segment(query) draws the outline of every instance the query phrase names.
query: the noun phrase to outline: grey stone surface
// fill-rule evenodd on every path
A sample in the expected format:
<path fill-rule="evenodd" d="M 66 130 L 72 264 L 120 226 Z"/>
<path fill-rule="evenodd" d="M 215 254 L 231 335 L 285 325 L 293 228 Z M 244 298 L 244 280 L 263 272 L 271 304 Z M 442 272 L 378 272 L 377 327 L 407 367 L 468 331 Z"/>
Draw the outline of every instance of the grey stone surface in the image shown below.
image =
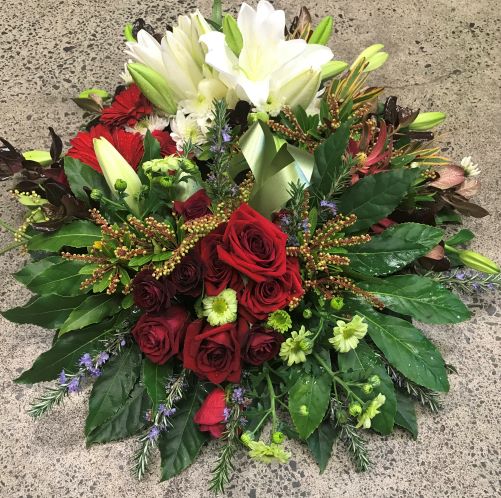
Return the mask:
<path fill-rule="evenodd" d="M 338 447 L 325 473 L 320 476 L 310 456 L 296 444 L 288 445 L 295 455 L 287 467 L 258 465 L 243 458 L 238 460 L 235 475 L 226 495 L 239 498 L 250 497 L 499 497 L 500 406 L 499 383 L 501 300 L 489 294 L 469 300 L 476 316 L 469 322 L 455 327 L 436 327 L 428 332 L 441 349 L 447 361 L 457 367 L 460 373 L 451 377 L 451 392 L 444 400 L 446 409 L 436 416 L 420 409 L 418 441 L 414 441 L 400 431 L 390 438 L 369 437 L 374 467 L 370 472 L 356 475 L 343 449 Z M 328 13 L 334 15 L 336 31 L 332 44 L 337 58 L 349 60 L 371 43 L 383 42 L 391 56 L 384 70 L 375 74 L 372 81 L 399 95 L 402 103 L 428 110 L 442 110 L 449 116 L 441 141 L 455 160 L 470 154 L 483 170 L 483 189 L 477 200 L 493 213 L 489 218 L 466 222 L 479 235 L 474 246 L 491 258 L 501 259 L 499 240 L 501 221 L 499 149 L 500 109 L 500 13 L 498 0 L 381 0 L 377 1 L 356 0 L 332 2 L 318 0 L 310 5 L 316 19 Z M 194 2 L 119 0 L 3 0 L 0 19 L 0 134 L 22 149 L 47 147 L 49 143 L 47 128 L 51 124 L 68 142 L 81 123 L 81 114 L 69 99 L 82 89 L 94 86 L 111 89 L 118 83 L 124 59 L 121 34 L 123 24 L 140 16 L 157 26 L 178 14 L 196 7 Z M 137 483 L 128 471 L 133 444 L 128 441 L 85 449 L 82 431 L 86 410 L 86 396 L 75 396 L 48 417 L 34 423 L 24 411 L 33 397 L 42 391 L 40 387 L 17 386 L 11 381 L 51 344 L 51 332 L 34 327 L 16 326 L 2 319 L 0 330 L 0 497 L 15 497 L 196 497 L 207 496 L 206 481 L 215 460 L 214 444 L 205 449 L 197 463 L 178 478 L 159 485 L 157 470 L 144 483 Z M 2 310 L 25 301 L 28 295 L 9 274 L 23 265 L 24 256 L 13 254 L 0 257 L 0 305 Z M 21 210 L 10 200 L 5 183 L 1 188 L 1 217 L 12 223 L 21 221 Z M 299 8 L 299 0 L 274 2 L 291 14 Z M 208 0 L 197 5 L 208 13 Z M 0 237 L 3 246 L 10 239 L 4 232 Z"/>

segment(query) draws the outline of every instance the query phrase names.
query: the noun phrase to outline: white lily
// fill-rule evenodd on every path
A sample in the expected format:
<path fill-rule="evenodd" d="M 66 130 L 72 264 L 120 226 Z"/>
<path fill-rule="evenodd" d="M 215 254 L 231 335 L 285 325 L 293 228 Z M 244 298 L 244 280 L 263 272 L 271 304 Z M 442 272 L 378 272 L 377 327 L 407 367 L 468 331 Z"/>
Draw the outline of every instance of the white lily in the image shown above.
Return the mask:
<path fill-rule="evenodd" d="M 141 190 L 142 186 L 140 179 L 132 167 L 106 138 L 102 137 L 93 139 L 94 150 L 106 181 L 112 192 L 117 192 L 115 188 L 117 180 L 124 180 L 127 184 L 125 191 L 128 195 L 124 198 L 126 203 L 134 214 L 139 215 L 138 196 Z"/>
<path fill-rule="evenodd" d="M 201 36 L 200 40 L 207 45 L 208 51 L 205 62 L 218 71 L 220 79 L 229 87 L 235 90 L 239 98 L 249 101 L 259 110 L 266 110 L 274 114 L 285 105 L 301 105 L 306 108 L 315 97 L 320 85 L 320 75 L 322 67 L 333 58 L 333 53 L 328 47 L 308 43 L 303 39 L 285 40 L 284 30 L 285 26 L 285 11 L 277 10 L 266 0 L 261 0 L 255 10 L 246 3 L 242 3 L 237 22 L 243 41 L 243 46 L 238 58 L 232 51 L 227 44 L 223 33 L 212 31 Z"/>

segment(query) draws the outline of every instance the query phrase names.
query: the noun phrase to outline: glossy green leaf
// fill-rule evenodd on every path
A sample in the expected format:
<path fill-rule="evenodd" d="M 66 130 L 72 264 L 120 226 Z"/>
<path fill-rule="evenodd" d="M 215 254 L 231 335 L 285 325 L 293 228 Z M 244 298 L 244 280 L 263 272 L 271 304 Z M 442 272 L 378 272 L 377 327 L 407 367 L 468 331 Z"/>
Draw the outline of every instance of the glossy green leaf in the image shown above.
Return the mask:
<path fill-rule="evenodd" d="M 450 291 L 431 279 L 415 275 L 398 275 L 368 282 L 359 282 L 360 287 L 374 293 L 384 304 L 388 308 L 398 313 L 411 316 L 420 322 L 434 324 L 457 323 L 469 319 L 472 315 L 461 299 Z"/>
<path fill-rule="evenodd" d="M 295 426 L 299 434 L 302 439 L 307 439 L 319 425 L 323 419 L 329 403 L 330 397 L 332 379 L 328 373 L 324 373 L 318 377 L 308 374 L 303 374 L 292 387 L 289 392 L 289 411 Z"/>
<path fill-rule="evenodd" d="M 351 268 L 358 272 L 369 275 L 385 275 L 393 273 L 401 269 L 428 252 L 440 242 L 443 236 L 443 231 L 436 227 L 415 223 L 403 223 L 389 228 L 378 236 L 374 236 L 370 242 L 363 244 L 348 247 L 348 256 L 351 262 Z"/>
<path fill-rule="evenodd" d="M 447 245 L 451 246 L 455 246 L 469 242 L 475 238 L 475 237 L 474 233 L 470 230 L 466 229 L 462 229 L 449 239 L 446 241 Z"/>
<path fill-rule="evenodd" d="M 97 428 L 103 425 L 107 420 L 116 415 L 121 406 L 125 404 L 139 377 L 141 362 L 141 355 L 138 348 L 134 345 L 121 351 L 119 355 L 111 358 L 109 362 L 104 366 L 101 376 L 98 377 L 93 385 L 92 391 L 89 400 L 89 410 L 85 425 L 85 435 L 87 437 Z"/>
<path fill-rule="evenodd" d="M 159 141 L 155 138 L 153 136 L 149 130 L 146 133 L 144 140 L 144 152 L 143 156 L 141 160 L 141 164 L 148 161 L 161 158 L 161 149 Z"/>
<path fill-rule="evenodd" d="M 102 341 L 113 331 L 114 319 L 100 324 L 90 326 L 84 329 L 66 334 L 57 340 L 51 349 L 45 352 L 38 357 L 31 368 L 23 373 L 15 380 L 17 383 L 30 384 L 45 381 L 49 381 L 55 379 L 63 369 L 68 373 L 75 373 L 78 369 L 77 365 L 80 358 L 84 353 L 92 354 L 102 349 Z"/>
<path fill-rule="evenodd" d="M 87 297 L 83 295 L 71 297 L 66 297 L 54 295 L 48 295 L 44 296 L 34 296 L 25 306 L 17 307 L 1 313 L 6 319 L 15 323 L 24 324 L 28 323 L 40 326 L 49 329 L 57 329 L 63 324 L 73 310 L 79 306 Z"/>
<path fill-rule="evenodd" d="M 165 481 L 179 474 L 195 460 L 199 453 L 203 445 L 208 439 L 208 435 L 199 431 L 198 426 L 193 419 L 207 393 L 198 381 L 197 384 L 190 389 L 186 390 L 182 401 L 179 402 L 176 407 L 176 413 L 171 419 L 172 427 L 160 435 L 158 442 L 161 458 L 161 480 Z"/>
<path fill-rule="evenodd" d="M 150 409 L 151 403 L 144 387 L 137 383 L 125 401 L 111 417 L 89 434 L 86 439 L 87 445 L 98 443 L 103 443 L 123 439 L 134 435 L 144 428 L 145 424 L 145 412 Z"/>
<path fill-rule="evenodd" d="M 395 424 L 405 429 L 411 433 L 414 439 L 416 439 L 418 435 L 417 419 L 416 416 L 414 402 L 409 396 L 402 392 L 397 390 L 396 392 L 397 404 L 397 410 L 395 418 Z"/>
<path fill-rule="evenodd" d="M 379 393 L 383 394 L 386 399 L 384 405 L 380 408 L 380 412 L 372 421 L 371 427 L 376 431 L 384 435 L 390 434 L 393 430 L 395 420 L 397 405 L 395 390 L 393 383 L 380 359 L 376 355 L 373 349 L 364 342 L 361 342 L 355 350 L 352 350 L 347 353 L 339 353 L 338 358 L 339 368 L 346 374 L 342 375 L 348 380 L 350 380 L 350 372 L 354 373 L 357 380 L 364 382 L 372 375 L 377 375 L 380 379 L 380 385 L 375 387 L 372 393 L 366 395 L 360 388 L 354 388 L 355 394 L 367 403 Z"/>
<path fill-rule="evenodd" d="M 75 261 L 62 261 L 62 262 L 52 265 L 39 273 L 39 275 L 32 279 L 27 286 L 32 292 L 41 295 L 53 294 L 61 296 L 74 296 L 81 295 L 80 285 L 88 276 L 79 274 L 79 270 L 83 267 L 83 263 Z"/>
<path fill-rule="evenodd" d="M 41 250 L 41 251 L 56 252 L 65 246 L 77 248 L 91 246 L 93 243 L 101 238 L 101 231 L 98 226 L 87 220 L 78 220 L 64 226 L 56 232 L 48 234 L 41 234 L 33 236 L 28 242 L 28 250 L 32 251 Z"/>
<path fill-rule="evenodd" d="M 354 185 L 345 191 L 339 200 L 338 211 L 346 215 L 354 213 L 357 217 L 357 222 L 346 230 L 347 233 L 357 232 L 368 228 L 393 212 L 407 193 L 411 185 L 421 172 L 417 169 L 397 169 L 364 177 Z"/>
<path fill-rule="evenodd" d="M 330 421 L 324 421 L 319 426 L 306 441 L 309 449 L 318 465 L 321 473 L 325 471 L 326 467 L 331 456 L 334 442 L 338 435 L 338 432 Z"/>
<path fill-rule="evenodd" d="M 143 376 L 142 376 L 148 395 L 152 402 L 152 407 L 155 412 L 158 407 L 158 405 L 164 401 L 166 397 L 166 385 L 169 378 L 172 374 L 172 367 L 170 364 L 158 365 L 145 358 L 143 362 Z"/>
<path fill-rule="evenodd" d="M 77 330 L 94 323 L 98 323 L 109 316 L 114 314 L 119 311 L 120 307 L 121 297 L 116 295 L 99 294 L 89 296 L 77 307 L 72 311 L 60 328 L 61 335 L 73 330 Z"/>
<path fill-rule="evenodd" d="M 225 38 L 227 45 L 238 58 L 243 47 L 243 38 L 239 28 L 236 20 L 229 14 L 224 16 L 222 25 Z"/>
<path fill-rule="evenodd" d="M 105 179 L 104 176 L 86 164 L 76 159 L 69 156 L 65 156 L 64 161 L 64 170 L 71 190 L 77 198 L 88 204 L 89 202 L 89 197 L 83 188 L 86 187 L 91 190 L 96 189 L 101 191 L 105 196 L 110 197 L 110 191 Z"/>
<path fill-rule="evenodd" d="M 15 279 L 21 283 L 28 287 L 31 281 L 41 273 L 51 266 L 64 261 L 61 257 L 57 256 L 50 256 L 37 261 L 34 261 L 29 263 L 16 273 L 14 275 Z"/>
<path fill-rule="evenodd" d="M 357 302 L 356 307 L 356 313 L 366 318 L 369 327 L 368 334 L 387 359 L 389 363 L 410 380 L 420 385 L 439 392 L 446 392 L 450 389 L 443 358 L 437 349 L 422 333 L 410 323 L 399 318 L 382 314 L 374 310 L 370 306 Z"/>
<path fill-rule="evenodd" d="M 326 45 L 331 37 L 333 28 L 333 20 L 331 16 L 327 16 L 322 19 L 313 32 L 308 42 L 310 44 L 315 44 Z"/>

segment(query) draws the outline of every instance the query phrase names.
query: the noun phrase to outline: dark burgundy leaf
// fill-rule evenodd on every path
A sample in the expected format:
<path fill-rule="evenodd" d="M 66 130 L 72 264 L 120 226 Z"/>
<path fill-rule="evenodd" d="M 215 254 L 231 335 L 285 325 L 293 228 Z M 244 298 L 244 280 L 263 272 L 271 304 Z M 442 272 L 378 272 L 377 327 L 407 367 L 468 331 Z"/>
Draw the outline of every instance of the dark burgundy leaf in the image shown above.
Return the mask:
<path fill-rule="evenodd" d="M 63 144 L 61 138 L 57 135 L 52 127 L 49 127 L 49 131 L 51 136 L 52 141 L 50 149 L 50 154 L 53 161 L 53 162 L 57 162 L 62 152 L 63 146 Z"/>
<path fill-rule="evenodd" d="M 0 137 L 0 141 L 3 144 L 0 148 L 0 180 L 5 180 L 13 175 L 18 172 L 22 170 L 22 166 L 23 156 L 15 148 L 15 147 L 6 140 Z"/>
<path fill-rule="evenodd" d="M 62 198 L 66 195 L 70 195 L 69 189 L 65 186 L 51 179 L 47 179 L 43 184 L 43 187 L 45 191 L 45 196 L 50 203 L 55 206 L 60 206 Z"/>
<path fill-rule="evenodd" d="M 443 195 L 443 199 L 455 208 L 462 214 L 466 216 L 471 216 L 477 218 L 481 218 L 489 215 L 489 212 L 480 206 L 476 204 L 470 202 L 459 195 L 455 194 L 448 194 L 444 196 Z"/>

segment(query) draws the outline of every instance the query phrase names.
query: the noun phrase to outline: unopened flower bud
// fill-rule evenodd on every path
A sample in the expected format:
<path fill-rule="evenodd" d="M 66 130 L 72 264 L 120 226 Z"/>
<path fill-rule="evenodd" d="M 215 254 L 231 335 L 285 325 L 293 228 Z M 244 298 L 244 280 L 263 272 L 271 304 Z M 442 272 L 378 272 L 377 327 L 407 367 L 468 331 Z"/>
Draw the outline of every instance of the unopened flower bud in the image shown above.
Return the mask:
<path fill-rule="evenodd" d="M 488 258 L 476 252 L 469 250 L 462 250 L 457 253 L 460 260 L 467 266 L 478 271 L 489 274 L 497 274 L 501 271 L 499 266 L 495 262 Z"/>
<path fill-rule="evenodd" d="M 419 114 L 413 122 L 409 125 L 409 129 L 415 131 L 426 131 L 431 129 L 439 125 L 444 121 L 446 117 L 444 113 L 438 112 L 425 112 Z"/>
<path fill-rule="evenodd" d="M 114 187 L 117 192 L 124 192 L 127 188 L 127 183 L 125 180 L 121 179 L 117 179 L 115 182 Z"/>
<path fill-rule="evenodd" d="M 377 375 L 373 375 L 369 377 L 368 382 L 370 384 L 374 387 L 376 387 L 380 385 L 380 377 Z"/>
<path fill-rule="evenodd" d="M 310 319 L 312 317 L 312 313 L 311 309 L 307 308 L 304 310 L 303 311 L 303 317 L 306 319 Z"/>
<path fill-rule="evenodd" d="M 362 391 L 366 394 L 370 394 L 373 390 L 373 385 L 368 383 L 362 386 Z"/>
<path fill-rule="evenodd" d="M 331 299 L 330 304 L 331 308 L 336 311 L 340 311 L 344 306 L 344 301 L 343 297 L 339 296 Z"/>
<path fill-rule="evenodd" d="M 157 178 L 158 183 L 161 187 L 165 188 L 169 188 L 173 186 L 173 177 L 169 176 L 167 176 L 163 177 Z"/>
<path fill-rule="evenodd" d="M 348 415 L 346 411 L 342 410 L 336 412 L 336 417 L 337 421 L 341 424 L 345 424 L 348 420 Z"/>
<path fill-rule="evenodd" d="M 247 446 L 253 439 L 253 434 L 247 431 L 241 435 L 240 439 L 243 444 Z"/>
<path fill-rule="evenodd" d="M 90 198 L 95 201 L 99 201 L 103 196 L 103 194 L 101 190 L 97 189 L 92 189 L 91 193 L 90 194 Z"/>
<path fill-rule="evenodd" d="M 276 432 L 274 432 L 272 436 L 272 441 L 277 444 L 282 444 L 285 438 L 285 436 L 282 432 L 278 431 Z"/>
<path fill-rule="evenodd" d="M 301 405 L 299 409 L 299 413 L 304 416 L 308 416 L 309 415 L 309 411 L 307 406 L 305 405 Z"/>
<path fill-rule="evenodd" d="M 351 402 L 349 406 L 349 411 L 350 415 L 355 417 L 361 414 L 362 412 L 362 406 L 357 402 Z"/>

